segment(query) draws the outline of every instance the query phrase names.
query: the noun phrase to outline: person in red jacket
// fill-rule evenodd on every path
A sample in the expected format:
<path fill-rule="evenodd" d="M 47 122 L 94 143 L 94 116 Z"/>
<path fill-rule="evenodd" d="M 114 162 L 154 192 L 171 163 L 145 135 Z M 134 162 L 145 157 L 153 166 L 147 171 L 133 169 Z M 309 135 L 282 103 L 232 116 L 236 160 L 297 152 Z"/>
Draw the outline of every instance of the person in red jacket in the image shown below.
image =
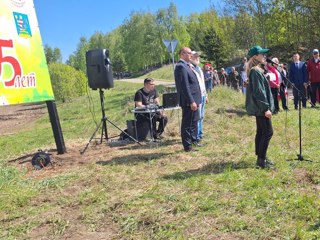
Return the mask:
<path fill-rule="evenodd" d="M 312 106 L 310 107 L 315 107 L 316 105 L 316 95 L 318 90 L 319 92 L 320 88 L 320 64 L 319 51 L 318 49 L 314 49 L 313 52 L 313 58 L 308 61 L 307 64 L 307 70 L 309 78 L 309 80 L 311 88 L 311 100 Z"/>
<path fill-rule="evenodd" d="M 279 111 L 279 104 L 278 95 L 279 91 L 280 83 L 279 75 L 277 74 L 277 70 L 273 67 L 271 63 L 267 63 L 267 65 L 265 66 L 267 73 L 267 77 L 271 90 L 273 96 L 274 104 L 274 112 L 272 113 L 277 114 Z"/>

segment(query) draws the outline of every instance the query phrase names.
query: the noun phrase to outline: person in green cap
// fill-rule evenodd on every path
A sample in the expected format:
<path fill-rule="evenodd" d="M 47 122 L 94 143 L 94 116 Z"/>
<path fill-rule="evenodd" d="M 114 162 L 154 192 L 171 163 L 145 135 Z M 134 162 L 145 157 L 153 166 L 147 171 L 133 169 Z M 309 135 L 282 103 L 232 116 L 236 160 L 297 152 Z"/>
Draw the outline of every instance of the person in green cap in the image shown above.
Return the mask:
<path fill-rule="evenodd" d="M 274 163 L 266 158 L 267 152 L 269 144 L 273 134 L 273 129 L 271 120 L 272 114 L 274 110 L 274 103 L 272 93 L 267 79 L 264 74 L 264 70 L 263 65 L 266 64 L 266 59 L 265 55 L 270 49 L 265 49 L 258 46 L 254 46 L 249 50 L 248 54 L 249 60 L 247 65 L 247 69 L 248 83 L 246 95 L 246 100 L 245 104 L 248 115 L 256 117 L 256 127 L 257 125 L 255 140 L 255 153 L 257 156 L 257 164 L 256 162 L 258 168 L 273 168 Z"/>

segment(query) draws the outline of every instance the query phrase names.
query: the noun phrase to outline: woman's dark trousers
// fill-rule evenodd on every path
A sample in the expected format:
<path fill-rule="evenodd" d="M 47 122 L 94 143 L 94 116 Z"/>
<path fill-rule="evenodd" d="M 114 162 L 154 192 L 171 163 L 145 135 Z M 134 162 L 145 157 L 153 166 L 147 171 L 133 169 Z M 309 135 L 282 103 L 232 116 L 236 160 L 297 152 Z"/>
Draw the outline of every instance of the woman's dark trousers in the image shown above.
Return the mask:
<path fill-rule="evenodd" d="M 269 145 L 269 143 L 273 135 L 273 129 L 271 119 L 267 118 L 264 116 L 256 116 L 256 124 L 257 128 L 255 140 L 255 152 L 258 157 L 264 159 L 266 159 L 267 150 Z"/>

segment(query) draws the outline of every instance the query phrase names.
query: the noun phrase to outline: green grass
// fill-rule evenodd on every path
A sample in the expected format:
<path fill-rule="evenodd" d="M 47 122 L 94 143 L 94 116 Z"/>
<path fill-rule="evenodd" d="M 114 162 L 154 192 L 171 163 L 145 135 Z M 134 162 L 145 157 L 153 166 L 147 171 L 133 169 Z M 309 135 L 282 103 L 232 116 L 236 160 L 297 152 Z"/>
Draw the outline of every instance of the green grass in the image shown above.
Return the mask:
<path fill-rule="evenodd" d="M 145 78 L 150 77 L 158 81 L 174 82 L 174 75 L 173 68 L 172 64 L 170 64 L 165 66 L 150 72 L 144 75 L 139 77 L 140 78 L 144 79 Z"/>
<path fill-rule="evenodd" d="M 71 236 L 75 239 L 98 239 L 102 236 L 107 239 L 320 239 L 320 195 L 319 146 L 318 142 L 319 130 L 320 110 L 308 108 L 302 112 L 303 156 L 316 162 L 294 161 L 299 150 L 298 119 L 298 111 L 281 112 L 273 118 L 274 135 L 269 146 L 268 156 L 277 163 L 277 169 L 272 171 L 255 169 L 254 143 L 255 127 L 255 120 L 244 113 L 244 96 L 224 87 L 219 87 L 208 97 L 210 101 L 206 108 L 205 125 L 205 146 L 197 153 L 183 153 L 179 136 L 175 133 L 170 138 L 168 132 L 178 133 L 178 120 L 177 115 L 170 117 L 166 138 L 168 142 L 158 145 L 141 147 L 134 145 L 128 147 L 108 148 L 101 154 L 101 149 L 88 148 L 87 156 L 95 159 L 90 161 L 63 169 L 56 174 L 46 176 L 43 171 L 31 172 L 7 163 L 7 159 L 32 151 L 40 147 L 54 146 L 47 117 L 40 119 L 27 129 L 17 134 L 0 137 L 0 143 L 3 150 L 0 174 L 0 239 L 39 239 L 44 236 L 53 239 L 63 239 Z M 85 142 L 95 128 L 88 107 L 87 98 L 83 97 L 66 104 L 58 104 L 59 115 L 67 144 L 74 141 Z M 130 101 L 139 84 L 116 83 L 115 89 L 105 91 L 107 112 L 111 120 L 124 127 L 126 119 L 132 118 Z M 92 92 L 92 98 L 95 102 L 95 111 L 97 122 L 101 118 L 97 92 Z M 289 108 L 293 109 L 291 101 Z"/>
<path fill-rule="evenodd" d="M 99 93 L 98 91 L 89 90 L 89 94 L 68 103 L 57 103 L 57 107 L 60 121 L 64 136 L 66 142 L 78 139 L 88 139 L 93 132 L 96 126 L 94 122 L 99 123 L 101 119 L 101 111 Z M 40 148 L 47 148 L 54 147 L 54 141 L 48 114 L 45 114 L 45 116 L 35 122 L 31 123 L 17 134 L 11 134 L 0 136 L 0 147 L 2 151 L 1 154 L 0 159 L 4 159 L 15 156 L 26 152 L 35 151 Z M 124 128 L 126 124 L 126 120 L 132 118 L 132 115 L 130 111 L 133 107 L 132 99 L 133 99 L 135 91 L 140 86 L 132 83 L 123 83 L 115 82 L 115 88 L 104 91 L 106 114 L 109 120 Z M 116 131 L 110 127 L 111 134 L 115 133 Z"/>

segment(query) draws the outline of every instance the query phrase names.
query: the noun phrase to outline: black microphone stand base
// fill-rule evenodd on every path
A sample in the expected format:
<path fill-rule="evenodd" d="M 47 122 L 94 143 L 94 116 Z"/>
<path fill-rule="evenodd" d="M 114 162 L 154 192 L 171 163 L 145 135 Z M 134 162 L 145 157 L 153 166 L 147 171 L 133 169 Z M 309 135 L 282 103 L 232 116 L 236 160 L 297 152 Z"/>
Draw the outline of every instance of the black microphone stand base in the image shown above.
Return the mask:
<path fill-rule="evenodd" d="M 304 157 L 302 155 L 298 154 L 297 155 L 297 159 L 295 160 L 303 161 L 304 159 Z"/>
<path fill-rule="evenodd" d="M 301 154 L 297 154 L 297 158 L 296 158 L 292 160 L 296 160 L 299 161 L 295 163 L 291 163 L 290 166 L 292 166 L 294 169 L 298 164 L 300 162 L 304 162 L 302 161 L 310 162 L 310 163 L 315 161 L 309 159 L 305 159 Z M 291 160 L 286 160 L 289 161 L 293 161 Z"/>
<path fill-rule="evenodd" d="M 305 159 L 301 154 L 297 154 L 297 159 L 293 159 L 295 160 L 302 161 L 315 162 L 313 160 Z"/>
<path fill-rule="evenodd" d="M 297 158 L 292 160 L 296 160 L 300 162 L 305 161 L 310 162 L 310 163 L 315 161 L 307 159 L 306 159 L 300 154 L 297 154 Z M 290 167 L 291 165 L 294 169 L 298 164 L 298 162 L 290 164 Z"/>

